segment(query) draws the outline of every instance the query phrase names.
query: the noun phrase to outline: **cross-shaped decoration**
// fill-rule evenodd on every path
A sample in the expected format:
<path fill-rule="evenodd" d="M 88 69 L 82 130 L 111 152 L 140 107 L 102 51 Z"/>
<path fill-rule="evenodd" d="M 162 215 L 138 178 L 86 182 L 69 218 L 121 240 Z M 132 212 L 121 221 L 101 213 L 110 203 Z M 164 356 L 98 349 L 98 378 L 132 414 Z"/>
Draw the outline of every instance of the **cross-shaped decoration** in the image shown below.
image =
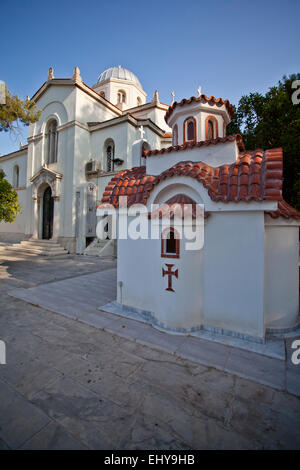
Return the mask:
<path fill-rule="evenodd" d="M 202 96 L 201 95 L 201 86 L 198 86 L 197 90 L 198 94 L 198 97 Z"/>
<path fill-rule="evenodd" d="M 175 95 L 174 91 L 173 90 L 171 93 L 172 100 L 171 103 L 173 106 Z"/>
<path fill-rule="evenodd" d="M 168 270 L 164 270 L 166 269 L 162 268 L 162 276 L 163 278 L 166 274 L 168 277 L 168 286 L 165 290 L 174 292 L 176 291 L 172 288 L 172 276 L 175 276 L 178 280 L 178 269 L 177 269 L 174 271 L 172 271 L 172 266 L 173 268 L 174 264 L 166 264 Z"/>
<path fill-rule="evenodd" d="M 142 140 L 145 133 L 143 126 L 140 126 L 139 129 L 140 133 L 140 137 Z"/>
<path fill-rule="evenodd" d="M 54 79 L 54 71 L 53 67 L 50 67 L 48 71 L 48 80 Z"/>

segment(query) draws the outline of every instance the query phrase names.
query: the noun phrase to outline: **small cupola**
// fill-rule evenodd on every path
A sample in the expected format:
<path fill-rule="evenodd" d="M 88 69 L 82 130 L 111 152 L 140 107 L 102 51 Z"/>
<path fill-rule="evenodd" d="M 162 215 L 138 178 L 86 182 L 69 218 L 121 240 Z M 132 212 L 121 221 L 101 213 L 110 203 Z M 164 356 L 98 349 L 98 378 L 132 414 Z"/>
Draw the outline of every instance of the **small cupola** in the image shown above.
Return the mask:
<path fill-rule="evenodd" d="M 173 102 L 165 116 L 165 120 L 169 127 L 171 127 L 173 136 L 172 145 L 183 145 L 183 144 L 215 139 L 219 137 L 226 137 L 226 127 L 232 119 L 234 113 L 232 105 L 226 100 L 212 96 L 208 97 L 201 93 L 200 86 L 198 89 L 198 97 L 192 97 L 188 99 L 184 99 L 179 102 Z"/>

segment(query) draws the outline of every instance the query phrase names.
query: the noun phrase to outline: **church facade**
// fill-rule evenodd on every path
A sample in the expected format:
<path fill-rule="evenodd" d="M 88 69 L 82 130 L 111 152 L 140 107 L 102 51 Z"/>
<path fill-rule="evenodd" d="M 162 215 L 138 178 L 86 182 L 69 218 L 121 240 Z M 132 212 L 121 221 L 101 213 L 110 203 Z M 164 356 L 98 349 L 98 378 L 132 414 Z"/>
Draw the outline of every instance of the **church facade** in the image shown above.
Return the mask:
<path fill-rule="evenodd" d="M 146 104 L 146 94 L 136 76 L 130 71 L 119 66 L 110 68 L 101 74 L 96 84 L 91 88 L 82 81 L 78 67 L 75 68 L 72 78 L 55 78 L 53 68 L 49 69 L 48 79 L 35 94 L 32 98 L 42 112 L 39 121 L 29 126 L 28 144 L 20 147 L 18 151 L 0 157 L 0 168 L 17 192 L 22 211 L 13 224 L 0 223 L 0 239 L 20 240 L 26 238 L 55 240 L 70 252 L 82 253 L 96 236 L 96 201 L 100 199 L 109 180 L 121 170 L 142 165 L 143 150 L 165 147 L 171 144 L 170 129 L 163 118 L 169 106 L 160 102 L 157 91 L 151 101 Z"/>
<path fill-rule="evenodd" d="M 55 240 L 71 253 L 84 253 L 97 239 L 97 212 L 108 207 L 120 216 L 120 196 L 125 197 L 129 208 L 140 203 L 146 208 L 146 223 L 150 225 L 156 217 L 157 237 L 119 237 L 116 244 L 112 239 L 111 218 L 107 226 L 107 245 L 117 246 L 118 268 L 118 292 L 116 301 L 106 309 L 122 315 L 132 313 L 155 326 L 176 332 L 187 333 L 202 329 L 263 342 L 267 331 L 286 332 L 297 327 L 299 320 L 299 236 L 300 214 L 282 199 L 282 149 L 246 150 L 240 135 L 227 135 L 226 128 L 233 116 L 233 108 L 227 100 L 204 95 L 198 89 L 198 96 L 168 105 L 161 103 L 157 91 L 149 102 L 139 80 L 132 72 L 119 66 L 103 71 L 94 87 L 90 87 L 83 82 L 77 66 L 71 79 L 54 78 L 53 69 L 49 69 L 48 79 L 32 97 L 42 111 L 39 121 L 29 127 L 28 144 L 17 151 L 0 157 L 0 168 L 17 191 L 22 211 L 13 224 L 0 224 L 0 238 Z M 195 250 L 187 249 L 188 239 L 181 235 L 182 210 L 187 203 L 193 209 L 199 204 L 203 209 L 203 245 Z M 134 215 L 127 214 L 125 223 L 129 229 Z M 160 209 L 153 210 L 153 203 Z M 195 228 L 192 216 L 190 224 Z"/>

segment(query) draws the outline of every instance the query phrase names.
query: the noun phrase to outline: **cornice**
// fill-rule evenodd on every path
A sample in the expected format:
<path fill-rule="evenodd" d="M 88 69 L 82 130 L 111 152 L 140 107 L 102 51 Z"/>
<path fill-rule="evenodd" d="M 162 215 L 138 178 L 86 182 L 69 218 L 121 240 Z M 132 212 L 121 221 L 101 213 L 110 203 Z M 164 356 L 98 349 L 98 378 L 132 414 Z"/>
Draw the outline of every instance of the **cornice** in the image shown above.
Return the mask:
<path fill-rule="evenodd" d="M 113 78 L 111 77 L 106 80 L 100 83 L 96 83 L 92 88 L 96 88 L 101 87 L 101 86 L 111 82 L 117 83 L 119 84 L 130 85 L 135 87 L 146 97 L 147 95 L 144 90 L 135 83 L 129 80 Z"/>
<path fill-rule="evenodd" d="M 28 146 L 29 145 L 24 145 L 26 146 L 22 146 L 22 148 L 8 154 L 7 154 L 0 156 L 0 162 L 4 161 L 17 157 L 21 157 L 23 152 L 27 154 Z"/>
<path fill-rule="evenodd" d="M 122 111 L 117 107 L 97 93 L 97 92 L 82 81 L 78 79 L 63 78 L 54 78 L 46 81 L 40 88 L 32 97 L 31 100 L 37 102 L 50 86 L 54 85 L 57 86 L 74 86 L 79 88 L 104 106 L 109 109 L 116 114 L 122 115 Z"/>

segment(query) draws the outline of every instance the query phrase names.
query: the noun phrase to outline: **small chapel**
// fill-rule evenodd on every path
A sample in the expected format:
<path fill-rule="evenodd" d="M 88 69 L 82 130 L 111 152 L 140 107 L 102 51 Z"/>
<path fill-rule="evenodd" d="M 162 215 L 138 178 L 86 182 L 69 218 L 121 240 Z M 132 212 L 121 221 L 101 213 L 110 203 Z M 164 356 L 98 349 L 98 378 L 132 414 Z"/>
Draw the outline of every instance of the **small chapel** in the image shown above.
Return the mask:
<path fill-rule="evenodd" d="M 131 71 L 119 66 L 106 69 L 91 88 L 83 82 L 77 66 L 71 78 L 55 78 L 53 69 L 49 68 L 48 79 L 32 97 L 42 111 L 39 121 L 29 127 L 28 143 L 15 152 L 0 157 L 0 168 L 17 191 L 23 210 L 13 224 L 0 224 L 0 238 L 11 237 L 26 249 L 46 240 L 54 242 L 70 253 L 86 254 L 94 253 L 117 256 L 117 299 L 108 309 L 122 315 L 134 313 L 158 328 L 185 334 L 201 329 L 263 343 L 268 331 L 287 332 L 299 326 L 299 236 L 300 214 L 285 202 L 282 196 L 282 169 L 284 156 L 281 148 L 247 150 L 240 135 L 227 135 L 226 129 L 233 116 L 233 108 L 228 100 L 204 95 L 199 88 L 197 96 L 166 104 L 160 102 L 158 92 L 148 101 L 139 79 Z M 158 237 L 113 239 L 111 224 L 107 223 L 104 241 L 97 238 L 97 212 L 109 205 L 121 216 L 120 196 L 125 197 L 129 208 L 142 203 L 147 209 L 147 224 L 156 223 Z M 196 250 L 187 250 L 188 240 L 180 236 L 181 208 L 186 205 L 203 207 L 203 244 Z M 129 226 L 133 217 L 130 212 L 125 221 Z M 169 224 L 165 223 L 163 212 L 169 216 Z M 153 204 L 159 207 L 158 211 L 152 211 Z"/>
<path fill-rule="evenodd" d="M 285 333 L 299 327 L 299 234 L 300 214 L 282 199 L 282 175 L 283 153 L 281 148 L 246 150 L 240 135 L 226 135 L 226 127 L 233 116 L 233 109 L 229 101 L 198 93 L 198 96 L 172 103 L 165 115 L 165 121 L 172 130 L 172 146 L 144 151 L 145 164 L 119 173 L 112 178 L 105 190 L 99 209 L 112 205 L 121 213 L 119 205 L 120 196 L 126 196 L 128 208 L 138 203 L 146 205 L 149 225 L 152 217 L 156 217 L 159 228 L 159 238 L 118 239 L 118 299 L 106 310 L 125 315 L 136 314 L 156 327 L 179 333 L 190 333 L 201 329 L 263 343 L 267 332 Z M 176 215 L 185 204 L 203 206 L 204 240 L 199 250 L 187 250 L 184 236 L 174 236 L 180 229 L 180 221 Z M 128 212 L 127 222 L 129 226 L 134 215 Z M 169 227 L 164 222 L 164 216 L 169 213 Z M 160 208 L 152 213 L 153 203 Z"/>

